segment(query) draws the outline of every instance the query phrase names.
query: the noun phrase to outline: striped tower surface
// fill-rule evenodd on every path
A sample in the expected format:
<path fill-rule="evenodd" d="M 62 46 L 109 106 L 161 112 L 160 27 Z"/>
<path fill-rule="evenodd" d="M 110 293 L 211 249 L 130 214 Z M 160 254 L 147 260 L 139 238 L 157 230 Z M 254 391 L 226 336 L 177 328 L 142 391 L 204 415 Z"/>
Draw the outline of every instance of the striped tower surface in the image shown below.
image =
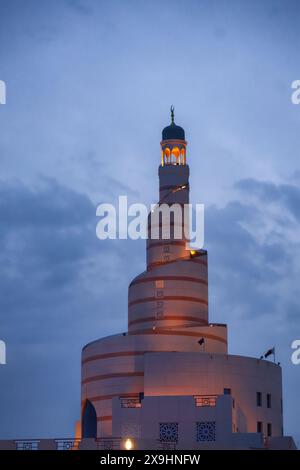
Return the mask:
<path fill-rule="evenodd" d="M 144 366 L 147 355 L 155 353 L 166 354 L 171 352 L 205 354 L 227 354 L 227 327 L 223 324 L 210 324 L 208 317 L 208 289 L 207 252 L 203 250 L 189 250 L 188 218 L 183 218 L 175 221 L 170 210 L 170 222 L 160 215 L 162 204 L 171 207 L 174 203 L 182 207 L 189 202 L 189 168 L 186 162 L 186 143 L 183 129 L 173 123 L 163 130 L 163 139 L 161 143 L 162 159 L 159 169 L 159 201 L 148 218 L 147 269 L 132 280 L 129 286 L 128 301 L 128 332 L 100 339 L 86 345 L 82 352 L 82 414 L 87 400 L 94 406 L 97 416 L 97 437 L 108 437 L 112 435 L 112 398 L 117 397 L 133 398 L 144 392 Z M 170 232 L 166 238 L 164 230 L 169 224 Z"/>
<path fill-rule="evenodd" d="M 189 203 L 189 169 L 187 164 L 182 165 L 165 165 L 159 167 L 160 197 L 159 202 L 148 219 L 147 262 L 147 270 L 132 281 L 129 287 L 128 314 L 128 324 L 129 332 L 139 329 L 154 327 L 199 326 L 208 324 L 208 293 L 207 254 L 205 250 L 193 250 L 191 255 L 188 238 L 188 223 L 182 213 L 181 221 L 175 221 L 181 230 L 181 236 L 179 240 L 180 233 L 175 234 L 175 223 L 170 210 L 170 218 L 152 217 L 153 213 L 158 212 L 163 204 L 170 208 L 176 203 L 180 208 Z M 154 225 L 159 228 L 159 239 L 154 239 L 150 237 Z M 170 237 L 163 238 L 163 226 L 169 226 Z"/>

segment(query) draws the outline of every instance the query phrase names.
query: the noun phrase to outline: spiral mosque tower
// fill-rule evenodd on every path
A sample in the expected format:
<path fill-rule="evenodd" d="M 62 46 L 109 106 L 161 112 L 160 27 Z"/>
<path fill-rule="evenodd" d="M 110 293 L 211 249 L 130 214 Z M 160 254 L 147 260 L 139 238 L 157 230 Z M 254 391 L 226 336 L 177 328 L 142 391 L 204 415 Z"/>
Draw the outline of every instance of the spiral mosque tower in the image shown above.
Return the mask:
<path fill-rule="evenodd" d="M 149 214 L 148 222 L 147 259 L 147 269 L 130 282 L 128 294 L 128 331 L 93 341 L 84 347 L 82 353 L 82 382 L 81 436 L 85 438 L 94 437 L 105 439 L 128 437 L 145 440 L 176 442 L 183 441 L 187 449 L 204 442 L 233 447 L 239 436 L 264 436 L 269 439 L 283 435 L 282 403 L 282 383 L 280 366 L 270 361 L 228 354 L 227 325 L 210 323 L 208 311 L 208 255 L 206 250 L 189 250 L 187 230 L 182 230 L 182 238 L 174 237 L 177 221 L 171 218 L 169 238 L 162 238 L 164 219 L 157 217 L 157 227 L 152 227 L 153 221 Z M 159 178 L 159 196 L 155 211 L 159 211 L 162 204 L 171 205 L 175 203 L 182 205 L 189 203 L 189 167 L 187 163 L 187 143 L 184 129 L 174 123 L 174 111 L 172 108 L 170 125 L 162 129 L 161 160 L 158 172 Z M 151 230 L 155 228 L 159 230 L 159 238 L 151 239 Z"/>

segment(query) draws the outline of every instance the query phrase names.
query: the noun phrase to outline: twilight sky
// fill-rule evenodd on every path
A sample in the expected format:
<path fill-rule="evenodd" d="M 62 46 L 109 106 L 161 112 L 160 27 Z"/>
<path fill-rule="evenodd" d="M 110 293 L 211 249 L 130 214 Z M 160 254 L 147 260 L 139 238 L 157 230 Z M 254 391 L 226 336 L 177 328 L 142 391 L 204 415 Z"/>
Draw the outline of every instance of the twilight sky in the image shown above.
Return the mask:
<path fill-rule="evenodd" d="M 293 434 L 300 445 L 299 414 L 300 367 L 291 364 L 291 341 L 300 338 L 300 176 L 299 141 L 300 107 L 291 103 L 291 82 L 300 78 L 300 5 L 299 1 L 194 0 L 0 0 L 0 77 L 7 85 L 7 105 L 0 105 L 0 338 L 7 343 L 7 365 L 0 367 L 0 438 L 70 437 L 80 413 L 80 356 L 82 346 L 93 339 L 125 330 L 127 317 L 127 287 L 131 279 L 145 268 L 145 241 L 99 241 L 96 237 L 96 205 L 101 202 L 116 202 L 119 195 L 127 195 L 132 202 L 154 203 L 157 198 L 161 130 L 169 121 L 169 106 L 175 104 L 175 121 L 184 127 L 189 144 L 187 157 L 191 173 L 191 201 L 205 204 L 205 245 L 209 252 L 210 321 L 228 323 L 230 353 L 258 356 L 275 344 L 277 360 L 283 365 L 285 434 Z"/>

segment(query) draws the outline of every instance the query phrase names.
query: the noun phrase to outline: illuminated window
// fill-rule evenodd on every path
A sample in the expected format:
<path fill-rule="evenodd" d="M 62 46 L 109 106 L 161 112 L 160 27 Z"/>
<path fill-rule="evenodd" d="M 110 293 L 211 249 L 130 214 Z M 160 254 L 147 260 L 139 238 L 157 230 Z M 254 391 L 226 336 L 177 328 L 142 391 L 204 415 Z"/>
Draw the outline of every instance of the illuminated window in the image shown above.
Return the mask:
<path fill-rule="evenodd" d="M 164 157 L 164 163 L 166 164 L 170 163 L 170 157 L 171 153 L 169 148 L 167 146 L 166 149 L 165 147 L 163 151 Z"/>
<path fill-rule="evenodd" d="M 164 280 L 156 280 L 155 283 L 155 287 L 158 288 L 164 288 Z"/>
<path fill-rule="evenodd" d="M 179 163 L 180 151 L 178 147 L 173 147 L 172 150 L 172 156 L 176 159 L 174 160 L 173 158 L 173 162 L 178 163 Z"/>
<path fill-rule="evenodd" d="M 186 160 L 185 162 L 185 150 L 183 147 L 181 150 L 181 164 L 185 164 Z"/>

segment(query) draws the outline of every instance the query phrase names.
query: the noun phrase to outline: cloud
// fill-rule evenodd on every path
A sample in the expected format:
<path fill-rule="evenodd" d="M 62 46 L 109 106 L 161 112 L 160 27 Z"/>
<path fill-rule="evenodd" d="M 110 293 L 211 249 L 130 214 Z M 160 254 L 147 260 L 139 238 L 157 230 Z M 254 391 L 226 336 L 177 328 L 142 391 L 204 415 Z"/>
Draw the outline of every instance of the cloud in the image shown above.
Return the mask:
<path fill-rule="evenodd" d="M 258 357 L 275 344 L 277 357 L 283 367 L 285 422 L 285 432 L 294 435 L 298 440 L 299 436 L 297 425 L 293 417 L 298 405 L 297 391 L 299 383 L 299 369 L 291 364 L 291 342 L 299 336 L 300 313 L 299 294 L 300 266 L 300 219 L 298 215 L 299 187 L 287 182 L 276 184 L 270 181 L 261 181 L 253 179 L 239 180 L 235 185 L 237 192 L 237 199 L 220 208 L 213 206 L 206 209 L 206 245 L 209 255 L 209 272 L 210 316 L 211 321 L 227 322 L 229 329 L 229 349 L 231 353 Z"/>
<path fill-rule="evenodd" d="M 278 206 L 279 204 L 285 212 L 287 211 L 294 216 L 295 219 L 299 224 L 300 220 L 300 187 L 295 184 L 276 184 L 272 182 L 264 181 L 258 181 L 250 178 L 248 179 L 243 179 L 234 185 L 244 194 L 251 194 L 262 201 L 269 203 L 274 203 Z"/>
<path fill-rule="evenodd" d="M 89 341 L 126 328 L 127 288 L 131 276 L 140 271 L 143 258 L 140 245 L 131 242 L 99 241 L 96 237 L 96 207 L 87 196 L 61 185 L 52 179 L 42 179 L 37 187 L 32 188 L 16 181 L 0 182 L 0 215 L 1 221 L 0 240 L 1 244 L 0 261 L 0 337 L 7 342 L 7 365 L 1 369 L 1 389 L 0 410 L 2 424 L 0 434 L 2 438 L 19 437 L 73 435 L 74 421 L 79 417 L 80 403 L 80 356 L 82 346 Z"/>
<path fill-rule="evenodd" d="M 262 315 L 281 315 L 283 321 L 285 314 L 285 305 L 296 295 L 299 272 L 299 237 L 294 235 L 300 233 L 300 219 L 297 213 L 297 202 L 300 196 L 299 188 L 290 184 L 276 185 L 270 182 L 262 182 L 252 179 L 238 181 L 235 186 L 238 190 L 239 200 L 227 204 L 224 208 L 211 207 L 206 211 L 207 244 L 210 249 L 210 257 L 215 268 L 211 274 L 214 290 L 225 299 L 225 306 L 235 308 L 240 306 L 240 312 L 252 317 Z M 223 281 L 229 278 L 234 284 L 228 290 L 228 282 Z"/>

